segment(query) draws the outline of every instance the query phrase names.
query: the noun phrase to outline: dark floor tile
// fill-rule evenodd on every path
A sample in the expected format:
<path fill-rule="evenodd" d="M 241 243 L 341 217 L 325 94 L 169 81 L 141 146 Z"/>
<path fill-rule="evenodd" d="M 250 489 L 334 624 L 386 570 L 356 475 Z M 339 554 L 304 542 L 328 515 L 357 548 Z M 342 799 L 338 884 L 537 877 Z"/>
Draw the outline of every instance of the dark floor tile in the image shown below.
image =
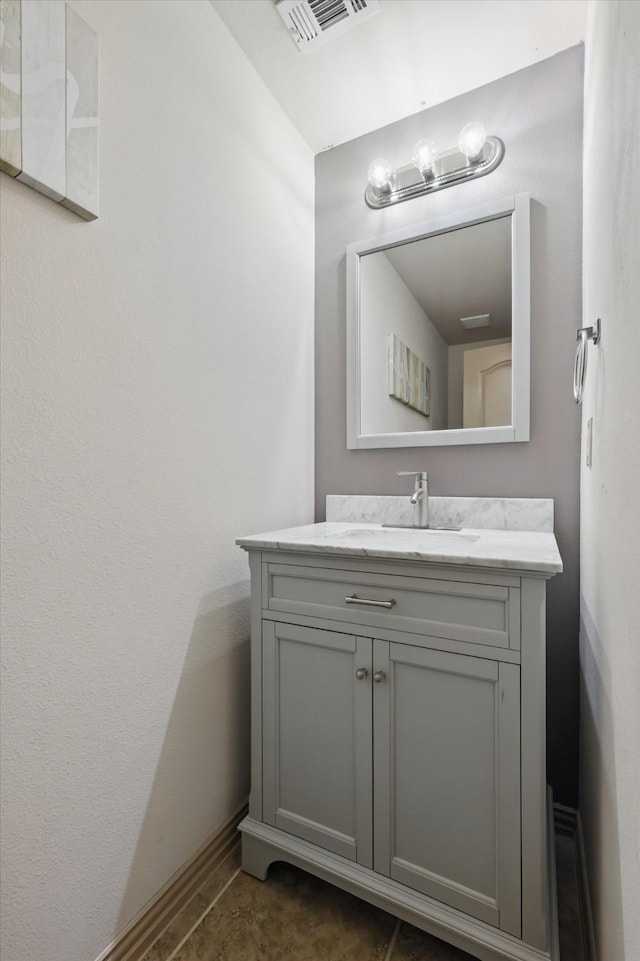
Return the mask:
<path fill-rule="evenodd" d="M 286 864 L 278 863 L 271 866 L 268 879 L 265 883 L 241 872 L 175 956 L 175 961 L 383 961 L 396 924 L 393 917 L 342 891 Z"/>
<path fill-rule="evenodd" d="M 394 949 L 391 955 L 390 961 L 478 961 L 467 953 L 444 942 L 404 922 L 400 927 Z"/>
<path fill-rule="evenodd" d="M 389 959 L 387 954 L 396 923 L 391 916 L 289 865 L 279 863 L 272 866 L 267 882 L 261 882 L 243 873 L 239 874 L 176 953 L 171 961 L 476 961 L 472 956 L 405 923 L 401 924 Z M 560 835 L 556 837 L 556 850 L 561 961 L 586 961 L 580 912 L 576 853 L 574 839 Z M 166 961 L 233 877 L 240 863 L 238 848 L 209 879 L 171 927 L 148 954 L 143 961 Z"/>
<path fill-rule="evenodd" d="M 202 887 L 183 909 L 175 920 L 163 934 L 144 957 L 143 961 L 165 961 L 180 942 L 189 932 L 238 870 L 240 866 L 241 857 L 240 846 L 237 845 L 215 872 L 208 877 Z"/>

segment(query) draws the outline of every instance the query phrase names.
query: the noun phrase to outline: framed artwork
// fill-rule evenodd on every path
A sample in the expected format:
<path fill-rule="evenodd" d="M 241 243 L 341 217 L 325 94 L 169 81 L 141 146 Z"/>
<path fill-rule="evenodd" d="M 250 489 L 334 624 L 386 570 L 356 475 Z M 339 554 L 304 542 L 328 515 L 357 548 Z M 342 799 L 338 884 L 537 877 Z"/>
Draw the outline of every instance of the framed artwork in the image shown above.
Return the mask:
<path fill-rule="evenodd" d="M 430 406 L 431 392 L 430 388 L 431 372 L 425 363 L 403 343 L 395 333 L 389 332 L 388 337 L 388 394 L 404 404 L 414 409 L 427 417 L 430 416 Z"/>
<path fill-rule="evenodd" d="M 0 169 L 89 221 L 98 217 L 98 77 L 99 51 L 97 34 L 62 0 L 2 0 L 0 7 Z"/>

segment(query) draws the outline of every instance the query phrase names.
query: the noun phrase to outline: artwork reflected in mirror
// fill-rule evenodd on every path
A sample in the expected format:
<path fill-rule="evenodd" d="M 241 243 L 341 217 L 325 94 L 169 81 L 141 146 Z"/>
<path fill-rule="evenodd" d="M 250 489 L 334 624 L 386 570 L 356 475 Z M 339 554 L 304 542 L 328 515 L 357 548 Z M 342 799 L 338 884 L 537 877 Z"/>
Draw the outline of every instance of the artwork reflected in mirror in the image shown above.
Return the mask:
<path fill-rule="evenodd" d="M 376 435 L 510 426 L 512 419 L 512 215 L 507 215 L 366 253 L 359 257 L 360 432 L 364 435 Z"/>

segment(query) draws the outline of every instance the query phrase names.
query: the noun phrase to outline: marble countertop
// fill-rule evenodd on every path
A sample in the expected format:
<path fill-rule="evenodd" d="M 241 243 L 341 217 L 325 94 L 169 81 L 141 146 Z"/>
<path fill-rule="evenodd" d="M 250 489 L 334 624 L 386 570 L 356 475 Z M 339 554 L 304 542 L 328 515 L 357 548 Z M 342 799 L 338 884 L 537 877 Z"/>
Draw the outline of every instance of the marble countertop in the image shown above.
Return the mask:
<path fill-rule="evenodd" d="M 562 562 L 554 536 L 551 532 L 467 528 L 457 531 L 437 530 L 397 529 L 371 523 L 325 522 L 237 538 L 236 543 L 244 549 L 282 550 L 323 554 L 390 558 L 499 569 L 536 572 L 551 575 L 562 571 Z"/>

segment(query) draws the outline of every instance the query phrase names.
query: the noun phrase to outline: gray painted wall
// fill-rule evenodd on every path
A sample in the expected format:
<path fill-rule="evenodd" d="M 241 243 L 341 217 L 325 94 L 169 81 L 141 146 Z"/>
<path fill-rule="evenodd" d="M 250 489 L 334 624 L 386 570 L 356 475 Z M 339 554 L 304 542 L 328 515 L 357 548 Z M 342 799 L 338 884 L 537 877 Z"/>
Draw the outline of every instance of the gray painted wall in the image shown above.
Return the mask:
<path fill-rule="evenodd" d="M 575 335 L 581 316 L 581 255 L 583 48 L 578 46 L 502 79 L 316 156 L 316 519 L 323 520 L 327 493 L 395 494 L 409 490 L 407 479 L 396 477 L 397 470 L 428 469 L 433 495 L 551 497 L 555 500 L 557 538 L 566 572 L 550 581 L 548 596 L 548 769 L 556 800 L 566 804 L 577 804 L 579 504 L 580 415 L 571 393 Z M 532 228 L 531 440 L 527 443 L 463 447 L 348 451 L 346 447 L 345 406 L 345 247 L 349 243 L 525 190 L 532 196 Z M 375 156 L 387 156 L 395 167 L 408 162 L 415 142 L 429 133 L 444 149 L 455 144 L 460 127 L 473 118 L 506 142 L 506 156 L 499 169 L 487 177 L 381 211 L 367 209 L 363 197 L 368 165 Z"/>

